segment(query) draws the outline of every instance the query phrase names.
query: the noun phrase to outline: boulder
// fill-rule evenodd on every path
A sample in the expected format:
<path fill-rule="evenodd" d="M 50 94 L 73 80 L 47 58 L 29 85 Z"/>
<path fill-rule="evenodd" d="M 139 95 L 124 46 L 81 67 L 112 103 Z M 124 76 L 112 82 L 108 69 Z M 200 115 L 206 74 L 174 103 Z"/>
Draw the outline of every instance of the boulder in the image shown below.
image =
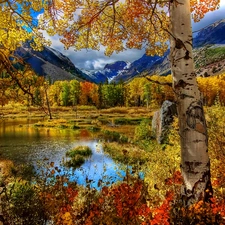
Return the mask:
<path fill-rule="evenodd" d="M 173 117 L 178 114 L 177 113 L 176 104 L 167 100 L 163 102 L 163 103 L 160 110 L 156 111 L 153 116 L 152 123 L 152 127 L 153 135 L 160 144 L 164 143 L 166 140 L 167 136 L 170 126 L 173 121 Z"/>

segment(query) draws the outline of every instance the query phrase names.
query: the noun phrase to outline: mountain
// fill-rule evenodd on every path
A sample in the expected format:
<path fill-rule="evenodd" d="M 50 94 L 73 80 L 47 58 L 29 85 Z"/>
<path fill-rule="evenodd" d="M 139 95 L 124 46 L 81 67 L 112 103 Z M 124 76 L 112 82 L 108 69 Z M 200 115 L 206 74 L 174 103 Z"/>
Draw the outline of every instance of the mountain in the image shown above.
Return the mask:
<path fill-rule="evenodd" d="M 225 71 L 225 34 L 224 36 L 225 30 L 225 19 L 217 21 L 216 22 L 206 27 L 198 32 L 193 41 L 194 49 L 193 53 L 194 57 L 196 72 L 198 76 L 202 76 L 203 77 L 215 75 L 221 73 Z"/>
<path fill-rule="evenodd" d="M 25 61 L 30 64 L 37 74 L 50 77 L 52 81 L 59 80 L 72 80 L 70 79 L 85 80 L 97 83 L 112 82 L 110 81 L 118 82 L 121 80 L 128 80 L 133 78 L 133 77 L 145 74 L 153 74 L 166 75 L 170 73 L 169 50 L 161 57 L 159 56 L 148 56 L 144 54 L 141 58 L 136 60 L 132 63 L 123 61 L 117 61 L 110 64 L 106 64 L 102 70 L 95 71 L 79 70 L 70 60 L 70 59 L 55 49 L 45 46 L 43 51 L 35 51 L 27 44 L 17 50 L 17 55 L 22 56 Z M 206 76 L 213 75 L 225 70 L 225 18 L 212 24 L 194 33 L 193 43 L 194 49 L 194 58 L 196 66 L 196 71 L 199 76 Z"/>
<path fill-rule="evenodd" d="M 225 19 L 217 21 L 216 22 L 200 30 L 197 34 L 193 40 L 193 44 L 194 48 L 202 47 L 202 46 L 210 44 L 225 44 L 225 34 L 224 36 L 225 30 Z"/>
<path fill-rule="evenodd" d="M 169 67 L 169 61 L 168 57 L 169 55 L 169 51 L 167 51 L 164 55 L 163 57 L 157 56 L 148 56 L 144 54 L 141 58 L 137 60 L 132 63 L 123 61 L 117 61 L 113 63 L 105 65 L 104 69 L 96 71 L 93 72 L 88 74 L 91 78 L 95 80 L 96 83 L 108 81 L 109 82 L 118 82 L 121 80 L 128 80 L 134 77 L 143 72 L 149 72 L 150 74 L 155 73 L 159 73 L 164 75 L 168 73 Z M 83 72 L 87 73 L 86 71 Z"/>
<path fill-rule="evenodd" d="M 129 68 L 130 67 L 130 63 L 129 62 L 121 61 L 117 61 L 115 62 L 110 64 L 106 64 L 103 70 L 99 70 L 92 72 L 94 73 L 89 74 L 89 77 L 91 74 L 91 78 L 94 79 L 95 79 L 96 83 L 100 83 L 100 82 L 104 83 L 105 82 L 109 82 L 113 80 L 113 79 L 117 77 L 121 74 L 125 73 Z"/>
<path fill-rule="evenodd" d="M 223 72 L 225 72 L 225 44 L 215 44 L 213 45 L 206 45 L 202 47 L 196 49 L 195 48 L 193 53 L 194 57 L 196 72 L 197 76 L 200 76 L 205 77 L 219 74 Z"/>
<path fill-rule="evenodd" d="M 196 64 L 196 71 L 199 76 L 211 75 L 215 74 L 220 71 L 225 70 L 221 65 L 225 65 L 225 44 L 225 26 L 225 18 L 212 24 L 200 30 L 194 34 L 193 42 L 194 50 L 194 57 Z M 100 74 L 105 76 L 111 81 L 117 82 L 121 80 L 128 80 L 142 73 L 151 75 L 152 74 L 166 75 L 170 73 L 169 50 L 161 57 L 159 56 L 148 56 L 145 54 L 139 59 L 129 64 L 125 69 L 117 68 L 117 62 L 111 64 L 110 68 L 106 67 L 102 70 L 92 73 L 93 76 Z M 96 82 L 98 82 L 97 77 L 96 77 Z"/>
<path fill-rule="evenodd" d="M 151 74 L 161 74 L 162 76 L 162 73 L 166 74 L 168 73 L 169 65 L 169 60 L 168 55 L 169 57 L 169 51 L 167 51 L 162 57 L 158 56 L 148 56 L 145 54 L 139 59 L 130 64 L 130 67 L 126 70 L 118 74 L 118 76 L 114 77 L 113 81 L 118 82 L 121 80 L 128 80 L 134 77 L 143 72 Z"/>
<path fill-rule="evenodd" d="M 80 70 L 71 62 L 69 58 L 58 51 L 52 48 L 48 47 L 44 47 L 44 50 L 40 51 L 34 51 L 30 46 L 28 42 L 21 47 L 17 49 L 15 54 L 23 58 L 25 62 L 27 62 L 38 75 L 44 76 L 48 76 L 52 81 L 61 80 L 70 80 L 74 79 L 81 80 L 88 80 L 94 82 L 90 77 Z"/>
<path fill-rule="evenodd" d="M 108 78 L 105 76 L 103 72 L 101 72 L 94 70 L 89 71 L 84 69 L 80 70 L 89 78 L 85 79 L 93 82 L 96 83 L 103 83 L 108 82 Z"/>

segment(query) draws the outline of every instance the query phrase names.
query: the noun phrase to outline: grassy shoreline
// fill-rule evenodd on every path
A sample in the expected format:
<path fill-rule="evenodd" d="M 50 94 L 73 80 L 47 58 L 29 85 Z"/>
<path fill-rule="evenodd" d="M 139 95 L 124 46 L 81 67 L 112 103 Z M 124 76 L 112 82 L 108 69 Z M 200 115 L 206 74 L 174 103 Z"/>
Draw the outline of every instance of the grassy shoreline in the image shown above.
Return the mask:
<path fill-rule="evenodd" d="M 93 106 L 78 106 L 76 111 L 71 107 L 51 107 L 52 115 L 53 119 L 49 119 L 48 115 L 45 114 L 44 111 L 37 107 L 29 107 L 16 104 L 8 105 L 1 107 L 0 112 L 0 121 L 8 120 L 21 119 L 30 119 L 39 120 L 39 122 L 35 122 L 35 126 L 40 127 L 54 127 L 62 129 L 66 128 L 73 129 L 90 129 L 90 131 L 101 130 L 99 129 L 114 131 L 124 134 L 130 138 L 134 135 L 134 127 L 139 124 L 141 120 L 147 118 L 151 118 L 153 114 L 152 110 L 142 107 L 118 107 L 106 109 L 97 109 Z"/>

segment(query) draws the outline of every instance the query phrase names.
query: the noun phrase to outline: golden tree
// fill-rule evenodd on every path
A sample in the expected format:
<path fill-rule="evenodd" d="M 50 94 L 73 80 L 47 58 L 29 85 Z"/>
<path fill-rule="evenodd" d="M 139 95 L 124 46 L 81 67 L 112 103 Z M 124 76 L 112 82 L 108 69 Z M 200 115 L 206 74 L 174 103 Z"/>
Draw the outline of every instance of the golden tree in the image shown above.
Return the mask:
<path fill-rule="evenodd" d="M 24 92 L 29 94 L 29 91 L 23 85 L 20 81 L 18 76 L 19 74 L 15 66 L 16 64 L 20 64 L 24 66 L 24 62 L 20 59 L 14 55 L 15 50 L 28 40 L 32 40 L 31 45 L 34 49 L 39 50 L 43 44 L 49 44 L 49 42 L 44 40 L 42 33 L 37 28 L 38 23 L 36 19 L 30 15 L 33 13 L 38 12 L 42 10 L 47 7 L 47 1 L 19 1 L 3 0 L 0 4 L 1 5 L 0 12 L 0 68 L 0 73 L 7 73 L 11 77 L 12 83 L 16 82 L 18 85 Z M 31 69 L 26 67 L 22 70 L 26 71 Z"/>

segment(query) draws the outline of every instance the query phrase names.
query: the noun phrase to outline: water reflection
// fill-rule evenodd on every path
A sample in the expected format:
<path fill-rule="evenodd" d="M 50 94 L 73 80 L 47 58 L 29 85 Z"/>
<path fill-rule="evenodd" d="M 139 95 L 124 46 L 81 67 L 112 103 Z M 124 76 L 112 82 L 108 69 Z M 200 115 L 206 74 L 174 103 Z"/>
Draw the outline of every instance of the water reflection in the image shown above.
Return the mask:
<path fill-rule="evenodd" d="M 122 180 L 125 175 L 125 171 L 121 170 L 121 166 L 117 164 L 109 157 L 105 154 L 104 153 L 102 146 L 102 144 L 97 141 L 92 140 L 94 141 L 90 141 L 82 142 L 84 141 L 80 141 L 74 146 L 80 145 L 84 145 L 89 146 L 92 150 L 92 156 L 87 160 L 85 162 L 82 166 L 74 171 L 72 172 L 74 173 L 71 179 L 73 180 L 73 179 L 79 184 L 85 184 L 89 183 L 90 187 L 99 188 L 103 185 L 109 185 L 119 180 Z M 98 182 L 102 180 L 102 183 Z"/>
<path fill-rule="evenodd" d="M 80 132 L 67 129 L 40 128 L 36 128 L 30 125 L 32 121 L 15 121 L 5 121 L 0 124 L 0 158 L 9 159 L 19 164 L 24 163 L 30 163 L 36 166 L 38 161 L 41 162 L 46 161 L 43 159 L 49 159 L 49 162 L 54 162 L 56 166 L 60 166 L 62 161 L 65 156 L 66 151 L 71 149 L 79 145 L 85 145 L 90 147 L 93 153 L 91 157 L 85 161 L 85 163 L 78 169 L 74 171 L 70 170 L 71 177 L 70 179 L 75 181 L 79 184 L 86 185 L 87 181 L 91 181 L 90 185 L 93 187 L 98 188 L 99 180 L 102 180 L 105 185 L 123 179 L 125 172 L 120 169 L 118 164 L 117 164 L 109 157 L 105 155 L 101 143 L 85 131 Z M 20 124 L 25 124 L 29 126 L 21 126 Z M 81 134 L 85 133 L 85 137 Z"/>

